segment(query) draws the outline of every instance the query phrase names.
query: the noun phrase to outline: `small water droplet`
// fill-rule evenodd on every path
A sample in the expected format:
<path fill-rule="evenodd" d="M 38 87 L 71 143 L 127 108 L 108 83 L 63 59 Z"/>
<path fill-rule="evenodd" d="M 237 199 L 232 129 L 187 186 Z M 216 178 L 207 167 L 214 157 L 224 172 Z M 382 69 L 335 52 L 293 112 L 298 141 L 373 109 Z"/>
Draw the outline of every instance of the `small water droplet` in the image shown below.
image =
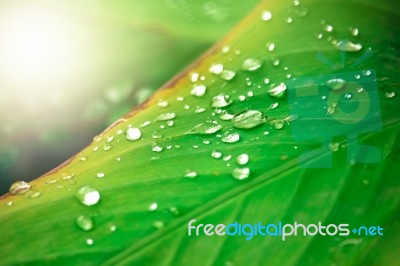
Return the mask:
<path fill-rule="evenodd" d="M 179 211 L 177 207 L 173 206 L 169 208 L 169 210 L 172 214 L 177 215 L 179 214 Z"/>
<path fill-rule="evenodd" d="M 155 202 L 154 202 L 150 204 L 148 209 L 150 210 L 148 211 L 154 211 L 158 208 L 158 204 Z"/>
<path fill-rule="evenodd" d="M 182 101 L 180 102 L 184 101 L 184 97 L 180 96 L 178 98 L 177 96 L 177 101 Z"/>
<path fill-rule="evenodd" d="M 327 112 L 326 115 L 331 115 L 336 113 L 337 104 L 335 103 L 332 103 L 328 104 Z"/>
<path fill-rule="evenodd" d="M 223 70 L 220 76 L 223 80 L 229 81 L 233 79 L 236 75 L 236 72 L 231 70 Z"/>
<path fill-rule="evenodd" d="M 283 122 L 281 121 L 277 121 L 273 123 L 275 129 L 282 129 L 284 126 Z"/>
<path fill-rule="evenodd" d="M 242 66 L 242 70 L 249 71 L 254 71 L 258 69 L 262 66 L 262 62 L 260 60 L 253 58 L 249 58 L 244 60 Z"/>
<path fill-rule="evenodd" d="M 86 156 L 82 156 L 78 159 L 82 162 L 85 162 L 88 158 Z"/>
<path fill-rule="evenodd" d="M 124 131 L 120 129 L 116 131 L 116 135 L 120 135 L 123 134 Z"/>
<path fill-rule="evenodd" d="M 266 10 L 265 9 L 262 13 L 261 18 L 263 21 L 269 21 L 272 17 L 272 13 L 270 11 Z"/>
<path fill-rule="evenodd" d="M 168 106 L 169 104 L 167 101 L 163 100 L 159 100 L 157 105 L 162 108 L 164 108 Z"/>
<path fill-rule="evenodd" d="M 227 95 L 220 94 L 212 98 L 211 106 L 217 108 L 225 107 L 230 105 L 232 102 Z"/>
<path fill-rule="evenodd" d="M 364 76 L 370 76 L 372 72 L 369 70 L 363 70 L 362 73 Z"/>
<path fill-rule="evenodd" d="M 191 91 L 191 93 L 193 96 L 200 97 L 204 96 L 206 92 L 206 86 L 204 85 L 195 85 Z"/>
<path fill-rule="evenodd" d="M 117 228 L 117 226 L 115 225 L 110 225 L 109 229 L 111 232 L 115 232 Z"/>
<path fill-rule="evenodd" d="M 222 153 L 218 151 L 213 151 L 211 154 L 212 157 L 216 159 L 220 159 L 222 157 Z"/>
<path fill-rule="evenodd" d="M 165 225 L 165 223 L 163 221 L 159 220 L 155 220 L 153 223 L 153 225 L 156 229 L 160 229 L 164 227 Z"/>
<path fill-rule="evenodd" d="M 226 54 L 230 52 L 231 48 L 230 46 L 223 46 L 221 50 L 223 54 Z"/>
<path fill-rule="evenodd" d="M 202 123 L 195 126 L 191 129 L 184 133 L 187 134 L 212 134 L 222 129 L 222 126 L 220 125 L 215 121 L 209 121 Z"/>
<path fill-rule="evenodd" d="M 253 91 L 248 91 L 247 94 L 248 97 L 253 97 L 254 95 Z"/>
<path fill-rule="evenodd" d="M 293 18 L 291 17 L 287 17 L 285 21 L 287 22 L 285 23 L 291 24 L 293 22 Z"/>
<path fill-rule="evenodd" d="M 293 10 L 294 14 L 298 17 L 303 17 L 307 15 L 308 13 L 308 9 L 300 5 L 295 5 L 294 9 Z"/>
<path fill-rule="evenodd" d="M 5 205 L 10 207 L 11 206 L 13 205 L 13 202 L 11 201 L 7 201 Z"/>
<path fill-rule="evenodd" d="M 232 120 L 232 125 L 237 128 L 246 129 L 250 129 L 255 127 L 266 122 L 266 120 L 264 114 L 257 110 L 249 110 L 235 116 Z"/>
<path fill-rule="evenodd" d="M 174 121 L 170 120 L 168 121 L 167 122 L 167 126 L 172 127 L 174 125 Z"/>
<path fill-rule="evenodd" d="M 264 84 L 268 84 L 267 85 L 270 83 L 270 79 L 269 78 L 265 78 L 264 80 Z"/>
<path fill-rule="evenodd" d="M 163 147 L 158 144 L 159 143 L 154 142 L 152 145 L 152 151 L 155 152 L 161 152 L 163 151 Z"/>
<path fill-rule="evenodd" d="M 365 90 L 361 87 L 359 88 L 357 88 L 357 93 L 361 93 Z"/>
<path fill-rule="evenodd" d="M 263 134 L 265 136 L 269 135 L 269 131 L 264 131 Z"/>
<path fill-rule="evenodd" d="M 328 32 L 332 32 L 333 30 L 333 26 L 329 24 L 325 24 L 327 25 L 324 25 L 323 30 L 324 28 L 324 31 Z"/>
<path fill-rule="evenodd" d="M 267 43 L 267 48 L 269 52 L 275 51 L 274 50 L 275 48 L 275 44 L 273 43 Z"/>
<path fill-rule="evenodd" d="M 93 229 L 94 225 L 93 221 L 91 217 L 92 216 L 86 215 L 79 215 L 81 216 L 77 217 L 76 222 L 77 226 L 81 229 L 85 231 L 89 231 Z"/>
<path fill-rule="evenodd" d="M 106 142 L 109 143 L 113 141 L 114 139 L 114 137 L 113 136 L 109 136 L 106 138 Z"/>
<path fill-rule="evenodd" d="M 164 113 L 158 116 L 155 120 L 158 121 L 162 121 L 171 120 L 175 118 L 176 117 L 175 113 L 171 112 L 169 113 Z"/>
<path fill-rule="evenodd" d="M 240 180 L 247 179 L 250 175 L 250 169 L 248 168 L 236 168 L 232 171 L 232 175 L 234 179 Z"/>
<path fill-rule="evenodd" d="M 100 173 L 97 173 L 96 177 L 98 178 L 102 178 L 106 175 L 102 172 L 98 172 Z"/>
<path fill-rule="evenodd" d="M 212 64 L 210 68 L 209 67 L 209 72 L 216 75 L 220 75 L 223 71 L 224 70 L 224 66 L 221 64 Z"/>
<path fill-rule="evenodd" d="M 353 94 L 349 93 L 345 93 L 344 97 L 347 99 L 351 99 L 353 96 Z"/>
<path fill-rule="evenodd" d="M 151 124 L 151 122 L 150 121 L 146 121 L 144 122 L 139 126 L 142 128 L 147 126 Z"/>
<path fill-rule="evenodd" d="M 341 40 L 334 44 L 337 49 L 341 51 L 352 52 L 357 52 L 361 50 L 362 49 L 362 45 L 357 43 L 354 43 L 348 40 Z"/>
<path fill-rule="evenodd" d="M 203 142 L 203 144 L 207 145 L 211 143 L 211 141 L 207 139 L 204 139 Z"/>
<path fill-rule="evenodd" d="M 351 35 L 354 36 L 358 36 L 359 32 L 359 30 L 357 28 L 351 27 L 349 29 Z"/>
<path fill-rule="evenodd" d="M 89 245 L 93 245 L 94 242 L 93 239 L 89 238 L 87 239 L 86 240 L 86 244 Z"/>
<path fill-rule="evenodd" d="M 239 101 L 245 101 L 246 99 L 247 98 L 243 95 L 239 95 L 238 97 Z"/>
<path fill-rule="evenodd" d="M 329 143 L 329 149 L 333 152 L 335 152 L 339 150 L 339 147 L 340 143 Z"/>
<path fill-rule="evenodd" d="M 17 181 L 12 184 L 9 189 L 9 192 L 14 195 L 22 195 L 29 191 L 31 188 L 30 184 L 24 181 Z"/>
<path fill-rule="evenodd" d="M 227 161 L 231 160 L 232 156 L 231 155 L 227 155 L 222 158 L 224 159 L 222 160 Z"/>
<path fill-rule="evenodd" d="M 95 189 L 89 186 L 82 186 L 84 187 L 80 187 L 75 194 L 76 199 L 77 198 L 79 202 L 83 204 L 83 205 L 90 206 L 94 205 L 98 203 L 100 199 L 100 193 Z"/>
<path fill-rule="evenodd" d="M 127 140 L 132 141 L 133 141 L 137 140 L 141 138 L 141 133 L 140 129 L 131 127 L 127 129 L 126 134 L 125 136 Z"/>
<path fill-rule="evenodd" d="M 241 154 L 237 157 L 236 162 L 240 165 L 244 165 L 248 163 L 249 161 L 249 156 L 246 154 Z"/>
<path fill-rule="evenodd" d="M 233 114 L 229 114 L 229 113 L 225 111 L 221 113 L 219 117 L 220 119 L 225 121 L 230 120 L 235 116 Z"/>
<path fill-rule="evenodd" d="M 353 77 L 355 77 L 355 79 L 359 80 L 361 77 L 361 75 L 357 74 Z"/>
<path fill-rule="evenodd" d="M 103 150 L 106 151 L 110 151 L 108 150 L 112 149 L 112 145 L 111 145 L 107 143 L 103 146 Z"/>
<path fill-rule="evenodd" d="M 389 91 L 385 93 L 385 97 L 388 98 L 392 98 L 396 96 L 394 95 L 396 95 L 394 91 Z"/>
<path fill-rule="evenodd" d="M 189 178 L 193 178 L 197 177 L 197 172 L 194 171 L 190 169 L 189 169 L 187 170 L 186 171 L 186 172 L 184 176 L 185 177 Z"/>
<path fill-rule="evenodd" d="M 46 179 L 45 183 L 48 184 L 52 184 L 57 183 L 57 179 L 55 178 L 50 178 Z"/>
<path fill-rule="evenodd" d="M 279 104 L 280 103 L 276 102 L 274 104 L 273 102 L 267 110 L 273 110 L 277 108 Z"/>
<path fill-rule="evenodd" d="M 240 135 L 236 132 L 232 130 L 228 130 L 223 134 L 222 139 L 221 137 L 222 142 L 227 143 L 235 143 L 239 141 L 240 139 Z"/>
<path fill-rule="evenodd" d="M 177 144 L 174 145 L 175 149 L 180 149 L 181 147 L 181 145 Z"/>
<path fill-rule="evenodd" d="M 197 73 L 190 73 L 189 78 L 192 83 L 193 83 L 197 82 L 199 78 L 199 74 Z"/>
<path fill-rule="evenodd" d="M 273 87 L 272 88 L 268 90 L 268 94 L 273 97 L 279 98 L 283 97 L 287 88 L 285 83 L 281 83 L 277 86 Z"/>
<path fill-rule="evenodd" d="M 205 109 L 207 108 L 199 107 L 201 106 L 196 106 L 195 111 L 194 109 L 194 113 L 201 113 L 207 110 Z"/>
<path fill-rule="evenodd" d="M 273 58 L 272 61 L 273 66 L 279 66 L 280 62 L 280 60 L 276 58 Z"/>
<path fill-rule="evenodd" d="M 346 83 L 346 81 L 342 79 L 338 78 L 334 78 L 325 82 L 324 84 L 328 87 L 333 90 L 338 90 L 342 88 Z"/>
<path fill-rule="evenodd" d="M 38 198 L 41 194 L 41 192 L 33 189 L 32 189 L 26 193 L 26 196 L 29 198 L 33 199 Z"/>
<path fill-rule="evenodd" d="M 154 139 L 158 139 L 163 137 L 162 133 L 156 130 L 156 132 L 155 130 L 152 134 L 152 138 Z"/>

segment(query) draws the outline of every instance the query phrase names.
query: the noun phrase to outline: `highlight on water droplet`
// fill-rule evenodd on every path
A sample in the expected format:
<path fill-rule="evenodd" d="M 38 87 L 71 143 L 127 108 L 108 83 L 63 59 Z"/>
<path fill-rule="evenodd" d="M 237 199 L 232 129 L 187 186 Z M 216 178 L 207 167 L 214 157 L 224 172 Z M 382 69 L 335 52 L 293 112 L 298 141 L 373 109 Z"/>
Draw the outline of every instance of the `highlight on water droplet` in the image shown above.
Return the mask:
<path fill-rule="evenodd" d="M 195 126 L 191 129 L 185 132 L 184 134 L 212 134 L 222 129 L 222 126 L 215 121 L 206 121 L 206 122 L 199 124 Z"/>
<path fill-rule="evenodd" d="M 223 71 L 224 70 L 224 66 L 221 64 L 212 64 L 210 68 L 209 67 L 209 72 L 216 75 L 220 75 Z"/>
<path fill-rule="evenodd" d="M 75 194 L 75 196 L 81 204 L 88 206 L 92 206 L 98 203 L 100 199 L 100 193 L 95 189 L 91 187 L 86 185 L 87 186 L 80 187 Z"/>
<path fill-rule="evenodd" d="M 265 118 L 264 114 L 257 110 L 249 110 L 237 115 L 231 120 L 232 122 L 233 127 L 234 127 L 242 129 L 250 129 L 255 127 L 266 122 L 266 118 Z"/>
<path fill-rule="evenodd" d="M 29 191 L 31 189 L 31 185 L 28 183 L 24 181 L 17 181 L 12 184 L 9 189 L 10 194 L 17 195 L 22 195 Z"/>
<path fill-rule="evenodd" d="M 91 216 L 87 215 L 81 215 L 77 217 L 76 222 L 77 226 L 84 231 L 89 231 L 93 229 L 94 225 L 93 221 Z"/>
<path fill-rule="evenodd" d="M 125 134 L 126 139 L 130 141 L 134 141 L 140 139 L 141 137 L 141 132 L 139 128 L 138 128 L 131 127 L 126 130 L 126 136 Z"/>
<path fill-rule="evenodd" d="M 340 78 L 332 78 L 324 83 L 324 85 L 328 87 L 333 90 L 338 90 L 342 88 L 346 83 L 346 81 Z"/>
<path fill-rule="evenodd" d="M 272 88 L 268 90 L 268 94 L 273 97 L 280 98 L 284 96 L 287 88 L 285 83 L 281 83 L 277 86 L 273 87 Z"/>
<path fill-rule="evenodd" d="M 265 9 L 262 13 L 261 18 L 263 21 L 269 21 L 272 17 L 272 13 L 270 11 L 266 10 Z"/>

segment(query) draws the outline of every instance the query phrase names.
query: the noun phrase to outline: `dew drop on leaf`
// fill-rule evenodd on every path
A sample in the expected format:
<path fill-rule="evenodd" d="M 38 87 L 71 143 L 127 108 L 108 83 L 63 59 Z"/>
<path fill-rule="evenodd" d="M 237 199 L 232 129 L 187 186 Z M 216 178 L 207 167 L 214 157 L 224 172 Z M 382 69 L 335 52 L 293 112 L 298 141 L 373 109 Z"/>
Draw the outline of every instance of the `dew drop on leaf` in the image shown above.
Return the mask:
<path fill-rule="evenodd" d="M 186 171 L 186 172 L 184 176 L 185 177 L 189 178 L 193 178 L 197 177 L 197 172 L 194 171 L 190 169 L 189 169 L 187 170 Z"/>
<path fill-rule="evenodd" d="M 206 92 L 206 86 L 204 85 L 195 85 L 191 91 L 191 93 L 193 96 L 200 97 L 204 96 Z"/>
<path fill-rule="evenodd" d="M 222 153 L 218 151 L 213 151 L 211 154 L 212 157 L 216 159 L 220 159 L 222 157 Z"/>
<path fill-rule="evenodd" d="M 262 62 L 258 59 L 252 58 L 247 58 L 249 59 L 245 59 L 242 64 L 242 70 L 249 71 L 254 71 L 258 69 L 262 66 Z"/>
<path fill-rule="evenodd" d="M 272 88 L 268 90 L 268 94 L 273 97 L 279 98 L 283 97 L 287 88 L 285 83 L 280 83 L 279 85 Z"/>
<path fill-rule="evenodd" d="M 184 133 L 187 134 L 212 134 L 222 129 L 222 126 L 215 121 L 208 121 L 203 123 L 202 123 L 195 126 L 191 129 Z"/>
<path fill-rule="evenodd" d="M 219 108 L 228 106 L 233 103 L 232 102 L 227 95 L 221 94 L 218 95 L 212 98 L 211 105 L 211 106 L 215 108 Z"/>
<path fill-rule="evenodd" d="M 236 72 L 232 70 L 223 70 L 220 76 L 221 78 L 222 79 L 228 81 L 232 80 L 236 75 Z"/>
<path fill-rule="evenodd" d="M 95 189 L 89 186 L 82 186 L 84 187 L 80 187 L 75 194 L 75 196 L 81 204 L 88 206 L 90 206 L 94 205 L 98 203 L 100 199 L 100 193 Z"/>
<path fill-rule="evenodd" d="M 141 133 L 140 129 L 131 127 L 132 128 L 128 128 L 126 132 L 126 136 L 125 134 L 126 139 L 130 141 L 134 141 L 140 139 L 141 135 Z"/>
<path fill-rule="evenodd" d="M 248 168 L 236 168 L 232 171 L 232 175 L 234 179 L 240 180 L 247 179 L 250 175 L 250 169 Z"/>
<path fill-rule="evenodd" d="M 236 162 L 240 165 L 244 165 L 248 163 L 249 161 L 249 156 L 246 154 L 241 154 L 237 157 Z"/>
<path fill-rule="evenodd" d="M 158 116 L 155 120 L 158 121 L 164 121 L 174 119 L 176 117 L 175 113 L 171 112 L 169 113 L 164 113 Z"/>
<path fill-rule="evenodd" d="M 394 95 L 396 95 L 394 91 L 389 91 L 385 93 L 385 97 L 388 98 L 392 98 L 396 96 Z"/>
<path fill-rule="evenodd" d="M 98 172 L 100 173 L 97 173 L 96 177 L 98 178 L 102 178 L 106 175 L 102 172 Z"/>
<path fill-rule="evenodd" d="M 216 75 L 220 75 L 223 71 L 224 70 L 224 66 L 221 64 L 212 64 L 210 68 L 209 67 L 209 72 Z"/>
<path fill-rule="evenodd" d="M 223 135 L 221 139 L 223 143 L 235 143 L 239 141 L 240 139 L 240 135 L 236 132 L 232 130 L 228 130 L 230 131 L 226 131 Z"/>
<path fill-rule="evenodd" d="M 337 49 L 341 51 L 352 52 L 357 52 L 361 50 L 362 49 L 362 45 L 357 43 L 354 43 L 348 40 L 341 40 L 334 44 L 336 48 Z"/>
<path fill-rule="evenodd" d="M 237 115 L 231 120 L 234 127 L 242 129 L 250 129 L 255 127 L 266 122 L 266 120 L 264 114 L 257 110 L 249 110 Z"/>
<path fill-rule="evenodd" d="M 263 21 L 269 21 L 272 17 L 272 13 L 270 11 L 266 10 L 265 9 L 262 13 L 261 18 Z"/>
<path fill-rule="evenodd" d="M 154 211 L 158 208 L 158 204 L 155 202 L 154 202 L 150 204 L 148 209 L 150 210 L 148 211 Z"/>
<path fill-rule="evenodd" d="M 325 82 L 324 84 L 328 87 L 333 90 L 338 90 L 342 88 L 346 83 L 346 81 L 342 79 L 338 78 L 334 78 Z"/>
<path fill-rule="evenodd" d="M 79 215 L 81 216 L 77 217 L 76 222 L 77 226 L 84 231 L 89 231 L 93 229 L 94 225 L 93 221 L 91 217 L 92 216 L 84 215 Z"/>
<path fill-rule="evenodd" d="M 9 189 L 9 192 L 14 195 L 22 195 L 29 191 L 31 188 L 30 184 L 24 181 L 17 181 L 12 184 Z"/>

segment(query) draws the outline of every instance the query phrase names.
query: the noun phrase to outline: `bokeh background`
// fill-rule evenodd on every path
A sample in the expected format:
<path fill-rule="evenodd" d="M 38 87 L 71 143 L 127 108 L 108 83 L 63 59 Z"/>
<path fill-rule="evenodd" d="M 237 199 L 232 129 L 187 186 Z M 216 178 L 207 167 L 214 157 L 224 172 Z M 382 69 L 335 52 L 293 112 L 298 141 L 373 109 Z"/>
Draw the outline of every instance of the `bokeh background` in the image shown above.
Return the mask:
<path fill-rule="evenodd" d="M 18 180 L 29 181 L 49 171 L 85 147 L 93 137 L 125 113 L 148 98 L 154 91 L 184 68 L 222 37 L 256 5 L 257 0 L 238 1 L 232 0 L 215 0 L 211 1 L 193 0 L 106 0 L 40 0 L 1 0 L 0 5 L 0 194 L 6 193 L 11 183 Z"/>

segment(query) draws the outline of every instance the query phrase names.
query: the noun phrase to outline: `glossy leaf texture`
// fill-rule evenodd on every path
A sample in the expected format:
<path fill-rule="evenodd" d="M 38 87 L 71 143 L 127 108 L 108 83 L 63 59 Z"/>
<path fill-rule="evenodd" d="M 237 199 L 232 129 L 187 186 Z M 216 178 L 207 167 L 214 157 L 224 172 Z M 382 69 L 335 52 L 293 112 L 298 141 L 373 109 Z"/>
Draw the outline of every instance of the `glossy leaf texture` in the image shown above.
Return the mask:
<path fill-rule="evenodd" d="M 62 166 L 31 183 L 32 189 L 24 195 L 6 195 L 0 200 L 1 256 L 3 264 L 55 264 L 156 265 L 324 265 L 328 264 L 347 265 L 394 265 L 399 240 L 398 233 L 399 150 L 399 29 L 394 27 L 399 17 L 398 5 L 392 1 L 264 1 L 227 36 L 193 64 L 167 84 L 148 101 L 128 114 L 94 139 L 92 144 Z M 244 236 L 188 236 L 187 222 L 195 218 L 197 223 L 227 224 L 232 223 L 314 223 L 335 224 L 346 223 L 353 227 L 378 225 L 384 228 L 384 236 L 306 236 L 288 237 L 286 241 L 270 236 L 255 236 L 248 242 Z M 86 185 L 98 191 L 101 198 L 97 204 L 86 206 L 96 201 L 96 193 L 85 199 L 76 196 L 77 191 Z"/>

